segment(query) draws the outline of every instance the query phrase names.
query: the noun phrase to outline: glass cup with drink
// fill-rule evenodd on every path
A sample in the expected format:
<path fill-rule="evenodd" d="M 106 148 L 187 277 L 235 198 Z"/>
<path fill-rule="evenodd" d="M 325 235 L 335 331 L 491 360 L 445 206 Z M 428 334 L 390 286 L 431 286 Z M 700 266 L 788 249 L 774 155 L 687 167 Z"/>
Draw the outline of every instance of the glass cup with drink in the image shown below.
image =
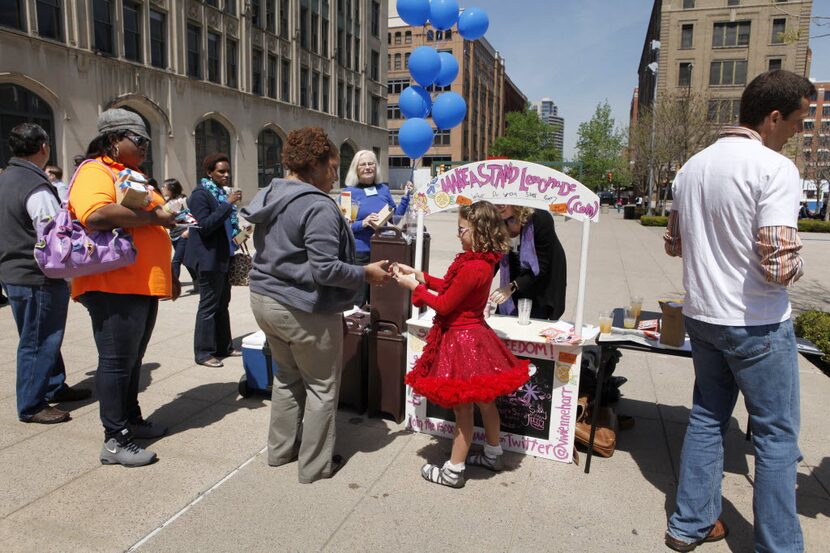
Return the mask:
<path fill-rule="evenodd" d="M 612 324 L 613 320 L 612 313 L 607 311 L 602 311 L 599 315 L 598 321 L 600 333 L 611 333 L 612 329 Z"/>

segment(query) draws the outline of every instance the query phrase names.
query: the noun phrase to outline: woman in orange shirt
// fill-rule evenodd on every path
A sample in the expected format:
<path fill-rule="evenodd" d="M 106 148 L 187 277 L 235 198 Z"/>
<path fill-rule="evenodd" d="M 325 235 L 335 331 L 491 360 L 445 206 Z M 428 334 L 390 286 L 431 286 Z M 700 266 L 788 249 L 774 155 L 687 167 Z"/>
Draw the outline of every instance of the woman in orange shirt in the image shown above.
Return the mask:
<path fill-rule="evenodd" d="M 112 109 L 100 114 L 97 123 L 98 136 L 90 143 L 85 158 L 96 161 L 82 166 L 70 190 L 69 203 L 74 216 L 89 230 L 126 229 L 131 234 L 138 253 L 134 264 L 115 270 L 77 278 L 72 281 L 72 296 L 89 310 L 99 357 L 95 380 L 105 438 L 100 457 L 102 464 L 119 464 L 127 466 L 141 466 L 154 462 L 157 455 L 136 445 L 132 438 L 152 438 L 164 435 L 166 428 L 143 419 L 138 402 L 140 367 L 155 324 L 159 298 L 178 298 L 180 287 L 171 270 L 172 247 L 165 228 L 174 225 L 174 215 L 163 210 L 164 200 L 157 192 L 151 191 L 149 204 L 144 209 L 131 209 L 118 204 L 114 183 L 117 174 L 126 168 L 136 171 L 145 158 L 150 139 L 142 120 L 137 114 L 123 109 Z"/>

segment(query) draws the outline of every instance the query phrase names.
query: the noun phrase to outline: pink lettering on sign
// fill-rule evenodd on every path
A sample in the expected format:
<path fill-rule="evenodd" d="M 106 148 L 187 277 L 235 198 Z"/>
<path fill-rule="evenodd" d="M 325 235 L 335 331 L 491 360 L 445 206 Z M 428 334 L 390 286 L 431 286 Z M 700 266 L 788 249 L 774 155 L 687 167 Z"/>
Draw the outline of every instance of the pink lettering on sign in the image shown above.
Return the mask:
<path fill-rule="evenodd" d="M 589 218 L 593 218 L 599 211 L 599 203 L 595 201 L 587 204 L 582 201 L 581 197 L 574 196 L 569 199 L 567 203 L 568 214 L 583 214 Z"/>
<path fill-rule="evenodd" d="M 569 430 L 571 419 L 573 403 L 573 392 L 567 388 L 562 388 L 562 396 L 561 400 L 556 408 L 560 410 L 560 420 L 559 425 L 555 431 L 557 435 L 556 442 L 553 447 L 553 453 L 555 458 L 561 460 L 569 460 L 571 452 L 568 447 L 569 443 Z"/>
<path fill-rule="evenodd" d="M 541 176 L 530 172 L 528 167 L 519 168 L 510 163 L 503 163 L 483 162 L 474 166 L 472 170 L 468 167 L 457 168 L 441 176 L 439 180 L 441 190 L 450 194 L 459 194 L 468 188 L 477 188 L 492 187 L 496 189 L 503 189 L 508 186 L 518 184 L 518 190 L 522 192 L 531 193 L 551 194 L 563 198 L 573 195 L 577 188 L 577 184 L 552 177 Z M 585 211 L 571 211 L 579 214 Z"/>

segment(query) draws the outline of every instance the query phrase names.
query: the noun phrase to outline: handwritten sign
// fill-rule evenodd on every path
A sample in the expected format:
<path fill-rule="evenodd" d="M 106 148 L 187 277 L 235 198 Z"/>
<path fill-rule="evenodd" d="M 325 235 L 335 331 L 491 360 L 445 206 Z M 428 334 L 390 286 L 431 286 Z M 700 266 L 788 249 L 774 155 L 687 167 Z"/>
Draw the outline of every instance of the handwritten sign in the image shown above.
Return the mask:
<path fill-rule="evenodd" d="M 598 196 L 572 177 L 545 166 L 518 160 L 487 160 L 460 166 L 438 176 L 416 190 L 412 200 L 414 208 L 427 214 L 455 208 L 482 200 L 502 204 L 521 205 L 549 211 L 556 215 L 561 215 L 583 221 L 598 221 L 600 202 Z"/>

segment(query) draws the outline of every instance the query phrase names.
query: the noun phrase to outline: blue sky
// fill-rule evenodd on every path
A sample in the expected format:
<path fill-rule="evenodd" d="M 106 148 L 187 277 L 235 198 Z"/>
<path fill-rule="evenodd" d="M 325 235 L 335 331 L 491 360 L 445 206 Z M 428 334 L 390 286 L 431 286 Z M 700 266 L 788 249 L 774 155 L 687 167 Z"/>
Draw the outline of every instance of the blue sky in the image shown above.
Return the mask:
<path fill-rule="evenodd" d="M 565 158 L 573 157 L 578 125 L 592 116 L 598 103 L 607 98 L 618 126 L 627 126 L 632 93 L 637 84 L 637 69 L 654 0 L 458 0 L 461 7 L 481 7 L 487 11 L 491 22 L 486 37 L 505 59 L 508 75 L 533 102 L 547 96 L 554 100 L 565 120 Z M 810 40 L 813 51 L 812 77 L 830 81 L 830 36 Z M 813 0 L 813 15 L 830 17 L 830 0 Z M 830 33 L 830 18 L 824 27 L 811 27 L 811 36 Z"/>

